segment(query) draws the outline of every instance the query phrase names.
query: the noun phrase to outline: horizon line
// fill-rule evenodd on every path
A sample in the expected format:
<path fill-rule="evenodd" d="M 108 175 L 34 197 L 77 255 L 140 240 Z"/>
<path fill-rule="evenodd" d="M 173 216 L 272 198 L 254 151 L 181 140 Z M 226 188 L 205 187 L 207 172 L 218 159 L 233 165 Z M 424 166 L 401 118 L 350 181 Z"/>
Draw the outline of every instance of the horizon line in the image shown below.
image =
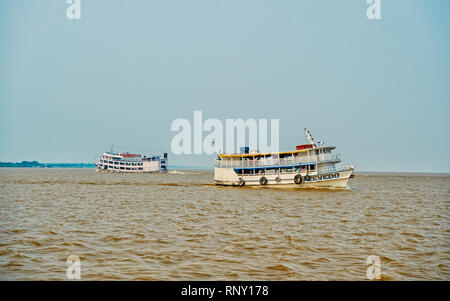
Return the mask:
<path fill-rule="evenodd" d="M 369 171 L 365 170 L 355 170 L 355 174 L 429 174 L 450 176 L 450 172 L 428 171 L 379 171 L 373 170 Z M 214 170 L 214 167 L 198 166 L 176 165 L 171 166 L 173 167 L 169 166 L 168 170 L 174 169 L 195 170 Z M 67 164 L 91 164 L 95 166 L 95 164 L 91 162 L 43 162 L 35 161 L 41 164 L 62 164 L 60 165 Z M 38 167 L 26 167 L 0 166 L 0 168 L 40 168 Z M 0 163 L 15 163 L 30 162 L 34 161 L 10 162 L 6 162 L 0 161 Z M 76 167 L 63 167 L 66 168 L 71 168 L 75 169 Z M 59 167 L 54 167 L 57 168 Z M 90 167 L 93 168 L 95 167 Z"/>

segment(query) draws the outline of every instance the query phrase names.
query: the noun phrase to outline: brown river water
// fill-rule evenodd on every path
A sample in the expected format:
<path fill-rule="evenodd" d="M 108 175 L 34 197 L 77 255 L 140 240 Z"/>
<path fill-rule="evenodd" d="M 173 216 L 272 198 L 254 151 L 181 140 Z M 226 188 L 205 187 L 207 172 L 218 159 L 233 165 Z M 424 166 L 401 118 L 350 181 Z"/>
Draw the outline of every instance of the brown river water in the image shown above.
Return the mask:
<path fill-rule="evenodd" d="M 0 173 L 0 280 L 66 280 L 67 260 L 68 255 L 78 255 L 81 261 L 81 280 L 367 280 L 367 257 L 373 255 L 380 257 L 381 280 L 450 280 L 449 175 L 359 175 L 349 181 L 349 188 L 341 190 L 315 189 L 233 188 L 213 186 L 213 171 L 185 171 L 179 174 L 119 174 L 97 173 L 92 169 L 15 169 L 1 168 Z"/>

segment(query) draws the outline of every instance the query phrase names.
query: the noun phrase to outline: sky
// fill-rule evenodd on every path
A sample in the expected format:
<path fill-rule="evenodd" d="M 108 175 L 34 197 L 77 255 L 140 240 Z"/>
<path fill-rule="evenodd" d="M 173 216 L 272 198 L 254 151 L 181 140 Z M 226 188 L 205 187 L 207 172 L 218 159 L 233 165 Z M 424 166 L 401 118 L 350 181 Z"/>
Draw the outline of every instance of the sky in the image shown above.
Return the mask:
<path fill-rule="evenodd" d="M 42 162 L 91 162 L 105 150 L 139 152 L 169 152 L 169 164 L 204 167 L 213 166 L 214 155 L 173 155 L 169 147 L 175 134 L 170 127 L 174 119 L 183 118 L 193 121 L 194 110 L 203 110 L 203 118 L 280 119 L 280 150 L 291 150 L 305 141 L 303 128 L 308 127 L 315 139 L 336 146 L 345 161 L 362 171 L 450 172 L 449 148 L 450 110 L 450 0 L 381 0 L 381 20 L 369 20 L 365 14 L 369 4 L 364 0 L 114 0 L 81 0 L 81 20 L 69 20 L 65 14 L 69 4 L 64 0 L 1 0 L 0 5 L 0 161 L 36 160 Z"/>

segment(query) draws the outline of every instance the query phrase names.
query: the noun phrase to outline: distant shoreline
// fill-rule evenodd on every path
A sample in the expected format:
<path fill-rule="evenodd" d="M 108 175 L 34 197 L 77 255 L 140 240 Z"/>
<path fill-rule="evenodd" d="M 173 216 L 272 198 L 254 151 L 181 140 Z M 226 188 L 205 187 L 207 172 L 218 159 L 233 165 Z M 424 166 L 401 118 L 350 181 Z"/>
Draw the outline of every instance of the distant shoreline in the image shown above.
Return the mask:
<path fill-rule="evenodd" d="M 0 162 L 0 168 L 95 168 L 95 164 L 91 163 L 41 163 L 37 161 L 24 161 L 20 162 Z"/>

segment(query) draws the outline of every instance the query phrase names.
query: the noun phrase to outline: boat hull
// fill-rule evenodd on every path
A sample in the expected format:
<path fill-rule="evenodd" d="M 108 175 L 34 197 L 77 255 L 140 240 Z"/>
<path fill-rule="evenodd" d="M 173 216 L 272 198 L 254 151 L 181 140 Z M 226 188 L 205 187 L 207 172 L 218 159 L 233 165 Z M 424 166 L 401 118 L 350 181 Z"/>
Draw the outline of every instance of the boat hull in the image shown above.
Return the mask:
<path fill-rule="evenodd" d="M 168 173 L 168 170 L 157 170 L 153 171 L 141 170 L 123 170 L 107 169 L 103 169 L 98 166 L 96 166 L 96 172 L 107 173 Z"/>
<path fill-rule="evenodd" d="M 353 174 L 353 169 L 347 169 L 329 173 L 325 173 L 320 175 L 309 175 L 309 176 L 302 174 L 302 180 L 300 184 L 295 183 L 294 178 L 297 175 L 292 173 L 277 175 L 278 174 L 268 175 L 264 175 L 267 181 L 266 185 L 262 185 L 260 181 L 262 175 L 239 175 L 231 168 L 221 168 L 215 167 L 215 184 L 225 186 L 239 186 L 241 178 L 244 182 L 244 186 L 250 186 L 255 187 L 259 186 L 279 188 L 345 188 L 349 179 Z"/>

